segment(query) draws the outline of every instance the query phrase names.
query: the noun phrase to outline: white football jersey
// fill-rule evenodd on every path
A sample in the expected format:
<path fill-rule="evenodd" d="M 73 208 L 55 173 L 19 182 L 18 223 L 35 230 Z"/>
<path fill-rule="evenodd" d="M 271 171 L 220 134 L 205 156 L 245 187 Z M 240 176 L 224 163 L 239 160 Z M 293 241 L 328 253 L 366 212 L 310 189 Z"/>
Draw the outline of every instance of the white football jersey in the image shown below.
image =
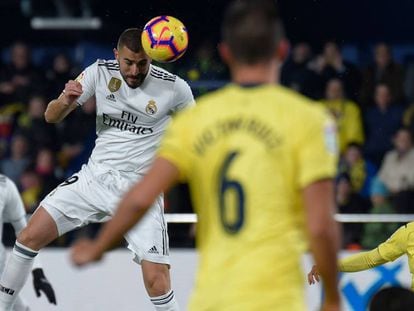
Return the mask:
<path fill-rule="evenodd" d="M 134 89 L 128 86 L 120 74 L 118 61 L 114 60 L 99 60 L 88 67 L 76 79 L 82 84 L 83 93 L 77 101 L 80 106 L 95 94 L 97 109 L 96 127 L 97 137 L 94 149 L 90 158 L 95 164 L 102 164 L 115 170 L 128 172 L 133 171 L 143 174 L 150 165 L 165 129 L 173 113 L 194 104 L 194 98 L 190 88 L 184 80 L 159 67 L 151 65 L 145 79 L 141 85 Z"/>
<path fill-rule="evenodd" d="M 17 188 L 13 182 L 9 178 L 4 175 L 0 174 L 0 241 L 2 239 L 3 223 L 9 222 L 13 223 L 18 221 L 24 219 L 26 214 L 23 203 Z M 5 252 L 3 244 L 0 242 L 0 262 L 3 259 Z"/>

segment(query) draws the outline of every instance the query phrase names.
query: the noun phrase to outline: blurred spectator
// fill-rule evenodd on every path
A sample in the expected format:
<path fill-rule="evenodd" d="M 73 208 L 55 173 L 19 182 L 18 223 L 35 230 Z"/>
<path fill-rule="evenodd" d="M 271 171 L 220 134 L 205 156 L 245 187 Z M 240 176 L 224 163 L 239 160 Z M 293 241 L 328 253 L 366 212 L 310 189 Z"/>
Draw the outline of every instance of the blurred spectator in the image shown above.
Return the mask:
<path fill-rule="evenodd" d="M 28 170 L 22 173 L 20 180 L 21 188 L 21 194 L 24 205 L 27 213 L 33 213 L 37 207 L 41 199 L 42 199 L 41 195 L 42 189 L 41 179 L 39 175 L 35 171 L 31 170 Z"/>
<path fill-rule="evenodd" d="M 335 78 L 328 81 L 326 88 L 326 93 L 325 98 L 327 99 L 321 101 L 322 103 L 336 119 L 338 127 L 340 152 L 343 152 L 349 143 L 354 142 L 362 144 L 364 140 L 362 121 L 359 108 L 355 103 L 345 98 L 342 81 Z"/>
<path fill-rule="evenodd" d="M 222 63 L 218 61 L 216 54 L 216 50 L 214 45 L 211 41 L 207 40 L 197 47 L 195 58 L 196 56 L 196 62 L 193 63 L 194 68 L 190 69 L 187 73 L 188 79 L 193 81 L 196 80 L 222 79 L 226 78 L 226 70 Z"/>
<path fill-rule="evenodd" d="M 324 47 L 322 55 L 319 55 L 312 64 L 312 68 L 319 74 L 322 80 L 322 87 L 325 88 L 327 82 L 334 78 L 338 78 L 343 82 L 345 91 L 345 96 L 355 101 L 359 96 L 360 82 L 360 74 L 356 67 L 352 64 L 343 60 L 341 53 L 337 44 L 333 42 L 327 42 Z"/>
<path fill-rule="evenodd" d="M 12 140 L 10 147 L 10 155 L 4 159 L 0 163 L 0 169 L 3 174 L 7 176 L 12 180 L 18 185 L 20 185 L 20 177 L 23 172 L 28 166 L 30 164 L 30 160 L 28 156 L 28 143 L 26 138 L 22 135 L 15 135 Z"/>
<path fill-rule="evenodd" d="M 339 175 L 336 182 L 336 203 L 337 203 L 339 212 L 344 214 L 355 213 L 367 213 L 368 211 L 366 204 L 366 200 L 361 197 L 358 193 L 354 192 L 352 187 L 351 180 L 348 174 L 344 173 Z M 359 223 L 344 223 L 343 226 L 343 247 L 350 249 L 360 249 L 360 241 L 362 233 L 363 226 Z"/>
<path fill-rule="evenodd" d="M 373 162 L 378 168 L 381 164 L 382 159 L 386 152 L 392 149 L 392 138 L 393 136 L 401 126 L 402 122 L 403 108 L 393 104 L 392 98 L 388 86 L 385 84 L 378 84 L 375 90 L 375 106 L 368 108 L 365 114 L 365 132 L 366 136 L 365 151 L 366 158 Z"/>
<path fill-rule="evenodd" d="M 391 47 L 384 43 L 380 43 L 375 47 L 374 56 L 374 63 L 367 68 L 363 73 L 361 96 L 360 100 L 362 105 L 369 105 L 372 101 L 372 95 L 374 94 L 375 86 L 378 84 L 384 84 L 388 85 L 391 95 L 396 103 L 402 103 L 404 99 L 403 82 L 404 84 L 404 75 L 403 68 L 393 60 L 392 55 Z"/>
<path fill-rule="evenodd" d="M 368 161 L 363 158 L 362 150 L 362 146 L 357 143 L 349 143 L 339 164 L 339 174 L 343 174 L 346 173 L 349 177 L 353 192 L 357 194 L 366 200 L 368 200 L 370 196 L 371 189 L 371 183 L 376 174 L 376 168 L 372 163 Z M 369 201 L 365 205 L 367 210 L 369 207 Z"/>
<path fill-rule="evenodd" d="M 412 61 L 411 61 L 406 65 L 406 69 L 404 83 L 404 91 L 406 98 L 409 102 L 413 102 L 414 100 L 414 62 Z"/>
<path fill-rule="evenodd" d="M 67 81 L 76 78 L 78 73 L 76 68 L 72 64 L 68 56 L 63 53 L 59 53 L 54 57 L 53 62 L 52 68 L 47 71 L 46 76 L 48 84 L 48 97 L 53 98 L 57 97 L 62 91 Z"/>
<path fill-rule="evenodd" d="M 392 195 L 392 203 L 396 211 L 400 213 L 410 213 L 414 212 L 414 208 L 413 204 L 414 200 L 414 151 L 411 134 L 409 130 L 402 128 L 396 133 L 394 140 L 394 150 L 387 152 L 379 173 L 379 178 L 385 185 Z"/>
<path fill-rule="evenodd" d="M 361 244 L 364 249 L 368 249 L 375 248 L 381 243 L 385 241 L 400 225 L 399 223 L 392 223 L 374 222 L 364 224 L 363 234 Z M 395 213 L 395 210 L 391 204 L 389 198 L 389 192 L 383 182 L 376 176 L 372 181 L 370 190 L 371 194 L 371 199 L 372 207 L 370 211 L 371 214 L 391 214 Z"/>
<path fill-rule="evenodd" d="M 17 103 L 1 106 L 1 100 L 0 103 L 0 159 L 4 155 L 12 136 L 16 122 L 16 118 L 18 115 L 26 110 L 26 108 L 23 103 Z"/>
<path fill-rule="evenodd" d="M 27 102 L 29 95 L 35 92 L 41 92 L 45 90 L 45 84 L 44 75 L 40 68 L 38 68 L 31 63 L 31 51 L 25 43 L 17 42 L 11 47 L 11 58 L 10 63 L 6 64 L 0 70 L 0 103 L 8 104 L 20 102 L 20 103 Z"/>
<path fill-rule="evenodd" d="M 224 83 L 218 85 L 216 84 L 222 80 L 228 80 L 228 72 L 226 68 L 218 59 L 216 49 L 213 43 L 206 39 L 202 44 L 197 47 L 194 57 L 183 65 L 176 69 L 170 68 L 171 70 L 176 72 L 194 85 L 193 90 L 197 96 L 201 95 L 210 90 L 217 88 Z M 196 83 L 199 81 L 204 81 L 204 83 Z M 167 67 L 163 65 L 162 67 Z"/>
<path fill-rule="evenodd" d="M 42 182 L 42 186 L 41 197 L 43 197 L 49 193 L 62 181 L 57 175 L 60 175 L 56 167 L 55 155 L 52 150 L 48 149 L 41 149 L 37 154 L 36 158 L 35 167 L 35 171 L 37 175 L 41 178 Z"/>
<path fill-rule="evenodd" d="M 337 184 L 337 195 L 336 200 L 341 213 L 369 213 L 371 206 L 369 199 L 371 183 L 375 175 L 376 171 L 374 165 L 364 159 L 362 155 L 362 150 L 360 145 L 355 143 L 351 143 L 347 147 L 345 152 L 339 164 Z M 364 225 L 356 223 L 348 223 L 343 225 L 344 234 L 343 239 L 344 247 L 351 248 L 360 248 L 361 239 Z"/>
<path fill-rule="evenodd" d="M 25 134 L 25 135 L 31 143 L 31 150 L 34 155 L 39 148 L 49 148 L 54 150 L 58 150 L 57 141 L 57 136 L 56 129 L 54 124 L 47 123 L 44 118 L 44 113 L 46 109 L 47 105 L 46 100 L 43 96 L 33 95 L 29 100 L 28 109 L 27 113 L 20 116 L 18 120 L 18 128 L 17 130 Z"/>
<path fill-rule="evenodd" d="M 319 85 L 318 84 L 318 78 L 314 71 L 309 69 L 309 62 L 311 58 L 311 47 L 306 43 L 301 42 L 295 45 L 290 56 L 287 61 L 283 64 L 281 72 L 281 84 L 303 94 L 304 95 L 314 99 L 319 98 L 321 94 L 318 94 Z"/>
<path fill-rule="evenodd" d="M 405 128 L 401 128 L 396 134 L 394 140 L 394 149 L 387 153 L 382 164 L 379 174 L 380 179 L 391 193 L 395 193 L 409 189 L 414 189 L 414 151 L 411 134 L 409 130 Z"/>
<path fill-rule="evenodd" d="M 414 137 L 414 103 L 411 103 L 407 109 L 405 111 L 403 117 L 403 125 L 410 130 L 412 137 Z"/>
<path fill-rule="evenodd" d="M 95 125 L 96 119 L 96 107 L 95 98 L 93 97 L 83 104 L 81 108 L 74 111 L 66 117 L 64 121 L 60 125 L 59 131 L 60 143 L 62 147 L 58 155 L 58 163 L 66 172 L 64 177 L 68 177 L 79 170 L 83 164 L 87 161 L 95 143 L 96 135 Z"/>

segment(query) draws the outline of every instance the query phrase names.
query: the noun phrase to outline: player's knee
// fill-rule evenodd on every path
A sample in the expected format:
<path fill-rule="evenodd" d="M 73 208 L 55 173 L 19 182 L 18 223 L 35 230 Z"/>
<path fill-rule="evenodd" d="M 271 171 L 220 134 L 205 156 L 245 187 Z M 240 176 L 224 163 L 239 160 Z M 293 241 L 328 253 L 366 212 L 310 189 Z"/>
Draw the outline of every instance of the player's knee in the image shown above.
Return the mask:
<path fill-rule="evenodd" d="M 168 292 L 170 289 L 169 279 L 168 276 L 161 272 L 155 272 L 147 276 L 145 281 L 148 292 L 151 296 L 160 296 Z"/>

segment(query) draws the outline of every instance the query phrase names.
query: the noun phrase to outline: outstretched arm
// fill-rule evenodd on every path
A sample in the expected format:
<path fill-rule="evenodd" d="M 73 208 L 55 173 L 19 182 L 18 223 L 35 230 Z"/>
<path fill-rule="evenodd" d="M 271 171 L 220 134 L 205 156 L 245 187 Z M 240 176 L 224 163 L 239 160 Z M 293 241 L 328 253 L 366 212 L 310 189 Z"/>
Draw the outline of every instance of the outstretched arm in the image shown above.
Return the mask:
<path fill-rule="evenodd" d="M 396 259 L 401 256 L 406 252 L 408 240 L 411 233 L 411 227 L 405 225 L 400 227 L 397 231 L 392 234 L 392 236 L 382 243 L 376 248 L 370 251 L 362 252 L 343 258 L 339 262 L 339 270 L 343 272 L 353 272 L 366 270 Z M 319 273 L 320 265 L 316 266 L 313 266 L 312 270 L 308 273 L 308 280 L 309 284 L 314 284 L 317 280 L 319 283 Z"/>
<path fill-rule="evenodd" d="M 179 173 L 177 168 L 170 162 L 162 158 L 157 158 L 147 175 L 129 191 L 120 203 L 116 212 L 112 219 L 106 223 L 95 240 L 82 240 L 78 242 L 73 246 L 71 256 L 74 263 L 80 266 L 98 260 L 102 257 L 103 253 L 119 243 L 127 232 L 143 217 L 158 195 L 166 190 L 178 180 Z"/>
<path fill-rule="evenodd" d="M 367 270 L 385 263 L 389 262 L 379 254 L 378 247 L 370 251 L 362 252 L 340 259 L 338 265 L 339 271 L 344 272 L 355 272 Z M 318 266 L 314 265 L 311 270 L 308 274 L 308 284 L 314 284 L 316 280 L 318 283 L 320 279 L 319 275 L 319 271 Z"/>
<path fill-rule="evenodd" d="M 344 258 L 339 261 L 339 270 L 342 272 L 354 272 L 366 270 L 383 264 L 388 261 L 381 256 L 377 247 L 376 249 L 369 251 L 357 253 Z"/>

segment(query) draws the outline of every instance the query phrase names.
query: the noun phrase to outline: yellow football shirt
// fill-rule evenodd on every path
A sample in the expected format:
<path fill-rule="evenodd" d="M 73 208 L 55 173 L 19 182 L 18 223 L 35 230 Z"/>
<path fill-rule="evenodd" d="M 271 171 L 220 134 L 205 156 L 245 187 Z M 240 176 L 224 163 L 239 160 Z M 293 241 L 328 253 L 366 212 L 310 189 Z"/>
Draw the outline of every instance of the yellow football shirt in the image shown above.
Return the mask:
<path fill-rule="evenodd" d="M 312 183 L 335 175 L 337 153 L 335 127 L 332 121 L 324 110 L 303 97 L 287 89 L 274 85 L 263 85 L 247 87 L 230 85 L 222 89 L 199 98 L 197 106 L 182 113 L 173 120 L 165 135 L 159 151 L 159 156 L 168 160 L 178 167 L 181 180 L 189 182 L 192 199 L 199 218 L 197 229 L 197 244 L 199 251 L 199 267 L 194 293 L 190 303 L 190 310 L 238 311 L 265 310 L 305 310 L 303 283 L 300 259 L 306 245 L 304 209 L 301 200 L 301 189 Z"/>
<path fill-rule="evenodd" d="M 345 272 L 354 272 L 366 270 L 396 259 L 405 254 L 407 255 L 408 259 L 409 270 L 412 275 L 412 282 L 411 287 L 414 291 L 414 222 L 411 222 L 397 229 L 392 236 L 382 243 L 376 248 L 370 251 L 358 253 L 341 259 L 339 262 L 339 270 Z"/>
<path fill-rule="evenodd" d="M 392 261 L 404 254 L 407 254 L 410 273 L 412 274 L 412 284 L 411 286 L 414 291 L 414 222 L 411 222 L 401 227 L 387 240 L 383 243 L 378 246 L 378 250 L 380 254 L 384 259 L 388 261 Z"/>

